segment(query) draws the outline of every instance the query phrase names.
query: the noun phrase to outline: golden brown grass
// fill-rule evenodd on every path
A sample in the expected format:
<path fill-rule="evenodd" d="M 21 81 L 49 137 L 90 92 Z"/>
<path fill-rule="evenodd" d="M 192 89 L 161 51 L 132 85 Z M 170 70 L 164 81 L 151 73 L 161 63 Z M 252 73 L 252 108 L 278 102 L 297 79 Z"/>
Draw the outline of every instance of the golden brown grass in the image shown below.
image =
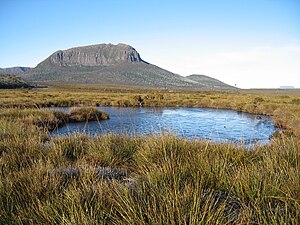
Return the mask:
<path fill-rule="evenodd" d="M 247 91 L 243 90 L 235 93 L 204 91 L 178 90 L 158 89 L 141 89 L 129 87 L 111 87 L 95 85 L 87 85 L 83 86 L 77 85 L 65 85 L 51 84 L 50 88 L 26 90 L 0 90 L 0 107 L 29 107 L 33 108 L 40 107 L 63 106 L 132 106 L 137 107 L 141 106 L 148 107 L 152 106 L 157 107 L 171 106 L 178 107 L 203 107 L 229 109 L 258 114 L 263 114 L 272 116 L 276 125 L 286 128 L 300 136 L 300 91 L 294 90 L 251 90 Z"/>
<path fill-rule="evenodd" d="M 91 138 L 78 134 L 74 136 L 59 138 L 45 142 L 38 127 L 20 122 L 14 123 L 1 120 L 0 132 L 1 166 L 0 197 L 0 224 L 7 224 L 202 224 L 297 224 L 300 217 L 300 193 L 299 146 L 294 138 L 279 139 L 269 145 L 249 151 L 226 144 L 215 144 L 203 141 L 194 141 L 182 140 L 170 135 L 150 136 L 145 138 L 113 135 L 113 134 Z M 120 179 L 103 179 L 99 174 L 97 168 L 112 168 L 126 172 L 125 177 Z"/>
<path fill-rule="evenodd" d="M 0 104 L 7 107 L 32 106 L 32 109 L 12 108 L 4 108 L 0 110 L 0 224 L 298 224 L 300 219 L 300 160 L 299 139 L 296 135 L 299 130 L 299 94 L 244 93 L 178 92 L 147 90 L 147 94 L 137 90 L 132 93 L 126 91 L 118 93 L 115 88 L 110 93 L 92 86 L 90 90 L 84 89 L 54 87 L 49 89 L 1 91 Z M 48 138 L 49 123 L 58 123 L 60 117 L 55 112 L 37 109 L 38 106 L 47 106 L 51 104 L 58 106 L 81 105 L 101 105 L 109 103 L 113 105 L 133 105 L 142 99 L 145 106 L 181 106 L 223 108 L 272 115 L 277 124 L 287 128 L 295 134 L 284 133 L 273 140 L 271 144 L 249 150 L 229 144 L 219 144 L 206 141 L 192 141 L 180 139 L 172 135 L 161 134 L 157 136 L 139 137 L 120 136 L 113 134 L 92 138 L 81 134 L 53 139 Z M 91 111 L 85 110 L 77 112 L 80 119 L 92 116 Z"/>

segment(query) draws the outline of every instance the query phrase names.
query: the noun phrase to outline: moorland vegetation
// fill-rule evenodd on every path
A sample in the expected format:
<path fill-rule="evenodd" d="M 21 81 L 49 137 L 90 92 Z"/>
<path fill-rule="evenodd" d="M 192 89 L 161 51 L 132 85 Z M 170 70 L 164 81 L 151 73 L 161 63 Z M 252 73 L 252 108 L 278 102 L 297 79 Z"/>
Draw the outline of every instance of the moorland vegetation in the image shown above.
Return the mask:
<path fill-rule="evenodd" d="M 0 90 L 0 224 L 298 224 L 300 219 L 300 152 L 299 148 L 300 126 L 300 96 L 297 92 L 277 91 L 248 91 L 222 92 L 158 89 L 123 88 L 103 86 L 63 85 L 48 84 L 49 88 L 26 90 Z M 55 106 L 101 106 L 125 106 L 146 107 L 150 106 L 203 107 L 229 109 L 252 113 L 270 115 L 279 129 L 269 144 L 255 147 L 251 150 L 230 144 L 213 143 L 206 141 L 181 139 L 172 134 L 152 135 L 145 137 L 110 134 L 92 137 L 81 134 L 56 138 L 49 138 L 49 131 L 71 120 L 82 121 L 107 119 L 108 115 L 90 108 L 80 109 L 66 114 L 40 108 Z"/>

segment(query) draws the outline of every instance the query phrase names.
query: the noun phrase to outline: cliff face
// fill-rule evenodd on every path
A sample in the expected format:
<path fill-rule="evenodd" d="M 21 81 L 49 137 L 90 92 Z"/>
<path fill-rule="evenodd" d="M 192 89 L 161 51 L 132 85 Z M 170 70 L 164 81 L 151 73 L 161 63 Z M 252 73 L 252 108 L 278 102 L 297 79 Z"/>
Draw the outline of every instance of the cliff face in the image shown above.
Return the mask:
<path fill-rule="evenodd" d="M 146 62 L 142 60 L 138 52 L 131 46 L 124 44 L 119 44 L 115 45 L 109 44 L 99 44 L 88 46 L 71 48 L 71 49 L 57 51 L 28 72 L 22 75 L 23 78 L 29 81 L 42 81 L 68 83 L 84 83 L 112 85 L 146 86 L 151 87 L 165 87 L 188 88 L 196 88 L 204 86 L 195 82 Z"/>
<path fill-rule="evenodd" d="M 37 67 L 62 66 L 106 66 L 118 64 L 123 63 L 131 63 L 140 62 L 145 63 L 141 58 L 138 52 L 132 47 L 128 45 L 122 44 L 115 45 L 109 44 L 98 44 L 100 45 L 95 45 L 80 47 L 73 48 L 66 50 L 60 50 L 54 53 L 49 57 L 38 65 Z"/>

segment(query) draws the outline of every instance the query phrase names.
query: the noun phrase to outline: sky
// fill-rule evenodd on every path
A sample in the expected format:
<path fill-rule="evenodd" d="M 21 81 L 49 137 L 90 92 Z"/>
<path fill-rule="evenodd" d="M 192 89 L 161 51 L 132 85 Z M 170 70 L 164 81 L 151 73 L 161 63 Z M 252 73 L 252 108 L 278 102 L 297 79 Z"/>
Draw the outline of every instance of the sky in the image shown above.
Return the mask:
<path fill-rule="evenodd" d="M 125 43 L 134 47 L 140 54 L 142 59 L 172 72 L 185 76 L 193 74 L 204 74 L 241 88 L 277 88 L 281 86 L 292 86 L 300 88 L 300 0 L 129 0 L 47 0 L 0 0 L 0 67 L 25 66 L 35 67 L 39 63 L 55 51 L 67 49 L 73 47 L 104 43 Z"/>

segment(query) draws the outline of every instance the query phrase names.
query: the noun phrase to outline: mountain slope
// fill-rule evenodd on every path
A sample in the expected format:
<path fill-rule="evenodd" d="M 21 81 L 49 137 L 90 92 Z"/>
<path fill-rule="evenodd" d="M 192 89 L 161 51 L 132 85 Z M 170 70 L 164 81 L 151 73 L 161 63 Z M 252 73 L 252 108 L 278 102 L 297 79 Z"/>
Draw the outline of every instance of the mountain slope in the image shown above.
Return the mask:
<path fill-rule="evenodd" d="M 26 88 L 30 87 L 30 84 L 25 81 L 19 77 L 17 77 L 14 75 L 10 75 L 6 74 L 4 75 L 0 74 L 0 89 L 9 89 L 22 88 Z"/>
<path fill-rule="evenodd" d="M 114 45 L 110 44 L 101 44 L 96 45 L 72 48 L 64 51 L 61 50 L 54 53 L 27 73 L 20 75 L 30 81 L 38 81 L 74 83 L 87 83 L 111 85 L 125 85 L 136 86 L 159 87 L 184 88 L 203 88 L 205 86 L 193 81 L 148 63 L 142 60 L 138 52 L 131 46 L 123 44 Z"/>
<path fill-rule="evenodd" d="M 31 69 L 29 68 L 31 67 L 12 67 L 8 68 L 0 68 L 0 74 L 18 74 L 23 73 Z"/>
<path fill-rule="evenodd" d="M 229 85 L 221 81 L 211 77 L 204 75 L 193 74 L 186 77 L 187 78 L 194 81 L 204 85 L 212 89 L 234 89 L 235 87 Z"/>
<path fill-rule="evenodd" d="M 119 44 L 115 45 L 109 44 L 100 44 L 88 46 L 78 47 L 57 51 L 40 63 L 36 67 L 21 75 L 25 79 L 29 81 L 44 82 L 84 83 L 111 85 L 118 85 L 139 86 L 148 87 L 171 88 L 212 89 L 209 84 L 198 82 L 168 71 L 142 60 L 139 53 L 131 46 L 124 44 Z"/>
<path fill-rule="evenodd" d="M 89 66 L 52 68 L 46 71 L 38 69 L 30 72 L 30 74 L 26 74 L 25 79 L 32 81 L 41 81 L 54 82 L 95 84 L 116 85 L 142 86 L 145 87 L 158 87 L 181 88 L 204 88 L 205 86 L 178 75 L 172 73 L 150 64 L 134 64 L 125 63 L 108 66 L 99 66 L 87 67 Z"/>

